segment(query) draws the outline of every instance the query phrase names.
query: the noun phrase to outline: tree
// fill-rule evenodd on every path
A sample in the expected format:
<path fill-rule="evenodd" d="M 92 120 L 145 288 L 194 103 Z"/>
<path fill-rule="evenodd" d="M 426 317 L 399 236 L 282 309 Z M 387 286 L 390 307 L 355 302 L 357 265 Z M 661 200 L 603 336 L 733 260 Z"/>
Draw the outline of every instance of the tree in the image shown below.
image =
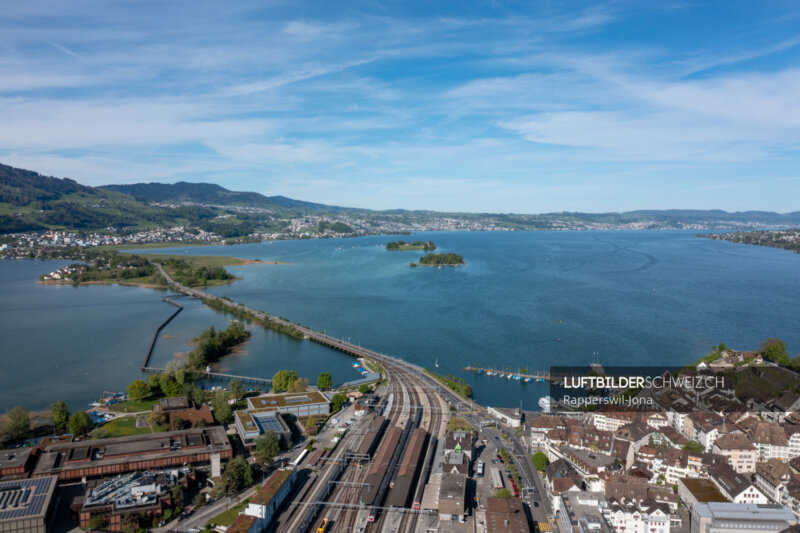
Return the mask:
<path fill-rule="evenodd" d="M 160 374 L 151 374 L 147 379 L 147 385 L 151 393 L 153 393 L 160 390 Z"/>
<path fill-rule="evenodd" d="M 183 385 L 185 378 L 185 371 L 181 363 L 176 360 L 171 360 L 173 361 L 169 361 L 165 367 L 164 374 L 170 378 L 175 380 L 179 385 Z"/>
<path fill-rule="evenodd" d="M 546 468 L 549 463 L 547 456 L 542 452 L 536 452 L 532 457 L 532 461 L 533 465 L 538 471 L 542 471 Z"/>
<path fill-rule="evenodd" d="M 280 447 L 279 440 L 272 430 L 267 430 L 265 433 L 256 439 L 255 444 L 254 456 L 261 465 L 268 465 L 280 452 Z"/>
<path fill-rule="evenodd" d="M 211 404 L 214 410 L 214 416 L 218 423 L 229 423 L 232 419 L 232 410 L 227 398 L 227 396 L 224 391 L 218 390 L 215 393 L 212 399 Z"/>
<path fill-rule="evenodd" d="M 298 378 L 290 383 L 288 387 L 287 386 L 287 391 L 291 393 L 298 393 L 303 392 L 307 389 L 308 385 L 308 378 Z"/>
<path fill-rule="evenodd" d="M 358 391 L 362 393 L 362 394 L 366 394 L 370 392 L 372 390 L 370 385 L 366 384 L 362 384 L 361 386 L 360 384 Z"/>
<path fill-rule="evenodd" d="M 83 411 L 78 411 L 71 416 L 69 424 L 71 433 L 76 436 L 83 436 L 94 426 L 88 415 Z"/>
<path fill-rule="evenodd" d="M 704 449 L 703 445 L 697 441 L 693 440 L 688 440 L 682 447 L 683 449 L 695 453 L 703 453 Z"/>
<path fill-rule="evenodd" d="M 292 370 L 280 370 L 274 374 L 272 384 L 274 392 L 285 392 L 288 388 L 298 377 L 296 371 Z"/>
<path fill-rule="evenodd" d="M 130 384 L 127 389 L 128 395 L 134 400 L 139 401 L 141 400 L 150 394 L 150 389 L 144 381 L 137 379 Z"/>
<path fill-rule="evenodd" d="M 185 496 L 183 486 L 179 484 L 175 484 L 171 489 L 171 497 L 173 505 L 177 509 L 182 509 L 184 504 Z"/>
<path fill-rule="evenodd" d="M 17 438 L 22 436 L 30 430 L 30 415 L 28 411 L 21 406 L 17 406 L 9 410 L 6 413 L 8 420 L 6 430 L 11 438 Z"/>
<path fill-rule="evenodd" d="M 762 342 L 760 348 L 764 358 L 786 366 L 789 364 L 789 357 L 785 342 L 782 340 L 775 338 L 768 338 Z"/>
<path fill-rule="evenodd" d="M 244 394 L 244 388 L 241 382 L 236 379 L 234 379 L 229 382 L 229 390 L 233 398 L 234 398 L 238 401 Z"/>
<path fill-rule="evenodd" d="M 315 436 L 317 432 L 317 427 L 318 423 L 315 417 L 311 416 L 306 419 L 305 425 L 305 429 L 308 435 Z"/>
<path fill-rule="evenodd" d="M 170 397 L 175 397 L 179 395 L 181 391 L 181 384 L 176 381 L 175 379 L 165 372 L 159 376 L 159 382 L 161 391 L 165 396 Z"/>
<path fill-rule="evenodd" d="M 510 490 L 506 488 L 502 488 L 502 489 L 497 490 L 494 495 L 494 497 L 499 498 L 503 498 L 507 499 L 512 497 Z"/>
<path fill-rule="evenodd" d="M 332 411 L 335 413 L 339 411 L 342 407 L 348 400 L 347 396 L 341 393 L 337 393 L 332 397 L 331 401 L 332 407 Z"/>
<path fill-rule="evenodd" d="M 328 372 L 324 372 L 319 375 L 317 382 L 317 386 L 319 390 L 330 390 L 332 387 L 332 375 Z"/>
<path fill-rule="evenodd" d="M 160 409 L 156 408 L 148 415 L 147 420 L 148 424 L 152 426 L 165 426 L 167 423 L 169 418 L 167 414 Z"/>
<path fill-rule="evenodd" d="M 172 429 L 175 430 L 183 430 L 190 426 L 189 422 L 179 417 L 177 417 L 173 420 L 172 425 Z"/>
<path fill-rule="evenodd" d="M 62 434 L 66 432 L 69 423 L 70 413 L 68 405 L 63 400 L 59 400 L 50 406 L 54 425 L 58 433 Z"/>
<path fill-rule="evenodd" d="M 230 495 L 238 492 L 245 487 L 253 483 L 252 470 L 242 455 L 237 455 L 230 460 L 223 471 L 222 478 L 222 489 L 225 494 Z"/>

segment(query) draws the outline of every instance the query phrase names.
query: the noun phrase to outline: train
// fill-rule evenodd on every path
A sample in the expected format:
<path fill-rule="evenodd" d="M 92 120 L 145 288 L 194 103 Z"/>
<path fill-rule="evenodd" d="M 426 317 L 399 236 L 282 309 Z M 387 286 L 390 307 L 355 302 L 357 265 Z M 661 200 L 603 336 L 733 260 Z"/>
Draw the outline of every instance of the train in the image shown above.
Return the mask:
<path fill-rule="evenodd" d="M 308 453 L 308 449 L 304 449 L 291 464 L 292 466 L 297 467 Z"/>
<path fill-rule="evenodd" d="M 376 499 L 384 484 L 384 481 L 388 482 L 389 469 L 392 464 L 392 460 L 403 432 L 402 428 L 394 427 L 387 431 L 374 455 L 373 460 L 367 475 L 366 481 L 368 486 L 362 489 L 361 500 L 364 505 L 371 506 L 375 503 Z"/>
<path fill-rule="evenodd" d="M 317 529 L 317 533 L 326 533 L 330 524 L 330 520 L 326 516 L 323 520 Z"/>

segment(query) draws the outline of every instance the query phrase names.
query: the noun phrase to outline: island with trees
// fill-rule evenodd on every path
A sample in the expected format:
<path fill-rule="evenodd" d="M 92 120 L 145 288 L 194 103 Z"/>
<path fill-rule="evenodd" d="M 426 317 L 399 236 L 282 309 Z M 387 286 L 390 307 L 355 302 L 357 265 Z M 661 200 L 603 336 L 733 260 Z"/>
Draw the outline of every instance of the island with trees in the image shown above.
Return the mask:
<path fill-rule="evenodd" d="M 408 242 L 401 240 L 389 242 L 386 246 L 386 249 L 390 251 L 402 251 L 409 250 L 430 252 L 436 249 L 436 245 L 431 241 L 416 240 L 412 242 Z"/>
<path fill-rule="evenodd" d="M 464 264 L 464 259 L 460 254 L 450 253 L 441 253 L 437 254 L 429 253 L 419 259 L 418 263 L 412 263 L 408 266 L 414 267 L 419 266 L 432 266 L 436 267 L 441 266 L 459 266 Z"/>

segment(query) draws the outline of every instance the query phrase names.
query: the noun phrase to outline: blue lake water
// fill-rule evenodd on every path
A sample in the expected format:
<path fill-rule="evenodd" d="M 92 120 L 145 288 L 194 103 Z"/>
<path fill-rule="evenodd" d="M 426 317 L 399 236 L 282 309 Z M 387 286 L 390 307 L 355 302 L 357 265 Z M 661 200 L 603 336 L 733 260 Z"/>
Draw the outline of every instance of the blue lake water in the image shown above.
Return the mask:
<path fill-rule="evenodd" d="M 798 315 L 800 296 L 800 255 L 780 250 L 696 238 L 693 232 L 657 231 L 649 232 L 574 232 L 420 233 L 415 238 L 433 239 L 441 251 L 461 253 L 467 262 L 463 267 L 409 268 L 408 263 L 421 257 L 420 252 L 386 251 L 383 245 L 394 237 L 298 241 L 162 250 L 156 252 L 219 255 L 290 262 L 286 265 L 263 264 L 228 268 L 243 280 L 210 291 L 430 368 L 438 360 L 440 372 L 463 376 L 472 386 L 477 400 L 487 404 L 533 408 L 547 387 L 470 374 L 462 369 L 469 363 L 510 369 L 546 369 L 551 365 L 586 364 L 596 351 L 602 364 L 685 364 L 707 354 L 712 345 L 724 341 L 728 346 L 750 350 L 766 337 L 784 338 L 792 355 L 800 350 Z M 32 284 L 37 275 L 54 267 L 40 263 L 0 262 L 0 334 L 3 339 L 0 408 L 19 403 L 42 406 L 55 397 L 95 396 L 103 388 L 120 388 L 136 375 L 154 327 L 172 311 L 157 291 L 122 287 L 45 287 Z M 225 358 L 222 368 L 270 377 L 278 368 L 294 368 L 314 381 L 319 372 L 330 369 L 336 382 L 354 378 L 348 358 L 307 342 L 295 342 L 270 332 L 260 332 L 244 349 L 247 353 Z M 191 348 L 186 342 L 210 324 L 224 325 L 228 319 L 195 302 L 165 329 L 154 359 L 155 365 Z"/>

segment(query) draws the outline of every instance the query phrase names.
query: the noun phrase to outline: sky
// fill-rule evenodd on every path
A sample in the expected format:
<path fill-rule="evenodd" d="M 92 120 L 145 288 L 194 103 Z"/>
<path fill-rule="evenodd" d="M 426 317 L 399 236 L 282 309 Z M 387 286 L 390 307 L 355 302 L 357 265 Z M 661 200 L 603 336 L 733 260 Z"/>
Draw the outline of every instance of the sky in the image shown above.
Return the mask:
<path fill-rule="evenodd" d="M 398 208 L 449 211 L 535 213 L 565 211 L 594 212 L 673 208 L 800 211 L 800 4 L 794 1 L 645 2 L 477 1 L 396 2 L 392 1 L 159 2 L 118 0 L 111 2 L 3 0 L 0 11 L 0 162 L 92 185 L 119 183 L 194 181 L 336 205 L 380 209 Z"/>

